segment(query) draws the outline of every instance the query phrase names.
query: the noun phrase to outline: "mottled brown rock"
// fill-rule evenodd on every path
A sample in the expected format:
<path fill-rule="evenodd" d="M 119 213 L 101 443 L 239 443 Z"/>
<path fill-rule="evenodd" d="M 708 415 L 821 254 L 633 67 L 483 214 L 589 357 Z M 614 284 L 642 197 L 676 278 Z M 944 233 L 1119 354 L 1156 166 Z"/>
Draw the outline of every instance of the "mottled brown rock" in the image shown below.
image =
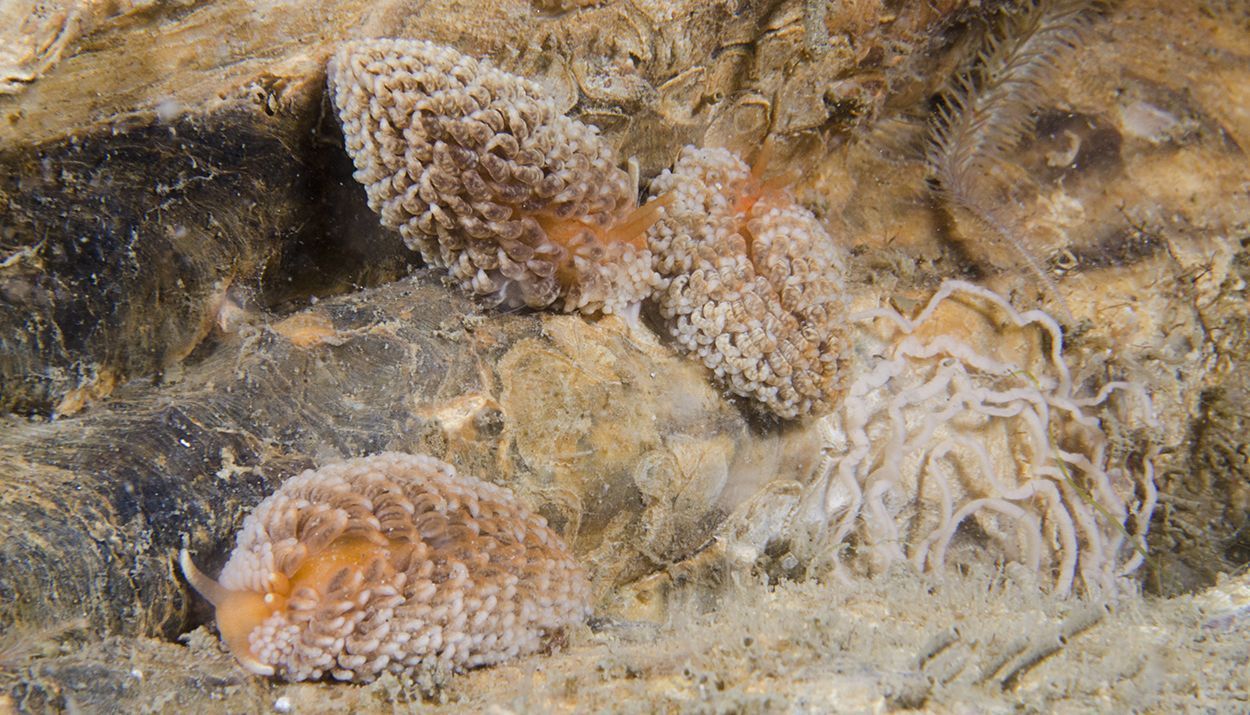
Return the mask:
<path fill-rule="evenodd" d="M 69 414 L 130 378 L 155 374 L 185 359 L 214 330 L 224 304 L 241 298 L 264 304 L 399 274 L 405 257 L 373 241 L 379 231 L 352 225 L 351 209 L 364 210 L 363 202 L 341 191 L 333 178 L 349 166 L 338 154 L 317 152 L 311 134 L 316 107 L 306 101 L 299 118 L 273 119 L 256 107 L 212 116 L 130 122 L 31 147 L 0 149 L 0 194 L 8 199 L 0 208 L 0 254 L 0 411 Z M 325 231 L 346 232 L 353 228 L 347 239 L 329 239 Z"/>
<path fill-rule="evenodd" d="M 297 317 L 318 326 L 319 341 L 296 340 L 302 336 L 256 315 L 210 355 L 161 386 L 135 383 L 119 388 L 108 402 L 51 423 L 26 423 L 7 417 L 0 434 L 0 587 L 0 624 L 52 625 L 85 615 L 91 631 L 174 636 L 190 622 L 192 602 L 172 559 L 185 546 L 209 574 L 217 572 L 244 515 L 287 476 L 312 465 L 389 450 L 431 454 L 464 471 L 510 487 L 565 537 L 593 577 L 596 595 L 655 569 L 654 554 L 681 559 L 706 540 L 718 519 L 763 483 L 776 478 L 804 479 L 814 465 L 810 434 L 761 435 L 705 381 L 701 369 L 613 317 L 593 324 L 575 316 L 485 315 L 461 294 L 426 275 L 320 303 Z M 697 504 L 668 519 L 667 533 L 654 533 L 653 490 L 634 484 L 637 464 L 672 453 L 676 460 L 670 479 L 712 479 Z M 708 476 L 684 454 L 701 443 L 719 456 Z"/>
<path fill-rule="evenodd" d="M 1220 327 L 1213 332 L 1216 365 L 1200 395 L 1198 410 L 1183 447 L 1165 456 L 1159 476 L 1160 490 L 1169 496 L 1156 511 L 1146 587 L 1162 596 L 1186 593 L 1198 586 L 1218 584 L 1222 574 L 1236 573 L 1250 563 L 1250 431 L 1250 309 L 1246 293 L 1250 278 L 1250 254 L 1243 238 L 1243 250 L 1235 260 L 1217 298 L 1206 306 L 1209 314 L 1220 317 Z"/>
<path fill-rule="evenodd" d="M 401 249 L 376 241 L 384 233 L 372 222 L 358 221 L 369 213 L 350 185 L 350 161 L 317 136 L 337 132 L 332 121 L 321 123 L 320 82 L 270 76 L 267 89 L 236 87 L 233 96 L 213 107 L 189 107 L 172 98 L 162 107 L 111 116 L 83 126 L 63 126 L 60 136 L 41 137 L 38 132 L 0 137 L 0 294 L 0 410 L 41 415 L 70 414 L 130 378 L 155 375 L 185 359 L 214 329 L 226 304 L 241 301 L 270 305 L 397 277 L 410 261 Z M 41 91 L 0 99 L 0 112 L 15 111 L 8 126 L 24 126 L 25 105 L 39 103 Z"/>

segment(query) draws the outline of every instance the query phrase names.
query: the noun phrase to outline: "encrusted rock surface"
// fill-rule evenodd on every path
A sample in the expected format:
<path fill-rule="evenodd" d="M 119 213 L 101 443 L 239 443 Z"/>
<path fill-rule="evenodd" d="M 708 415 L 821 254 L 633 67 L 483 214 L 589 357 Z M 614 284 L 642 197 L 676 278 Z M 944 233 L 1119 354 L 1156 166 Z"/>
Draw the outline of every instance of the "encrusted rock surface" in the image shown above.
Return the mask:
<path fill-rule="evenodd" d="M 620 158 L 637 157 L 643 187 L 690 144 L 750 154 L 767 140 L 777 145 L 773 165 L 797 170 L 792 196 L 846 242 L 850 311 L 888 306 L 911 316 L 945 278 L 975 279 L 1025 308 L 1041 303 L 1062 319 L 1074 385 L 1087 391 L 1123 378 L 1147 387 L 1159 422 L 1146 436 L 1108 426 L 1113 457 L 1153 441 L 1160 505 L 1149 533 L 1145 588 L 1164 595 L 1199 590 L 1245 565 L 1245 348 L 1250 124 L 1246 10 L 1240 3 L 1121 1 L 1055 72 L 1037 119 L 1002 169 L 1012 192 L 997 198 L 1058 287 L 1046 288 L 1006 250 L 951 220 L 925 183 L 929 101 L 978 47 L 986 3 L 685 2 L 243 2 L 216 0 L 196 3 L 43 3 L 97 19 L 71 28 L 54 11 L 37 19 L 68 30 L 50 55 L 0 59 L 29 79 L 0 100 L 0 404 L 23 413 L 77 415 L 53 422 L 5 421 L 0 437 L 6 505 L 0 658 L 8 702 L 27 708 L 132 705 L 183 711 L 228 703 L 242 710 L 341 701 L 345 708 L 426 696 L 487 707 L 608 707 L 636 695 L 659 707 L 958 707 L 972 699 L 988 708 L 1236 709 L 1245 705 L 1244 614 L 1235 607 L 1209 619 L 1195 599 L 1123 600 L 1105 616 L 1051 598 L 1029 573 L 938 579 L 891 572 L 870 583 L 810 580 L 823 572 L 786 533 L 820 453 L 810 433 L 753 422 L 706 381 L 706 369 L 614 320 L 483 314 L 440 286 L 400 284 L 295 309 L 306 300 L 393 278 L 405 270 L 403 251 L 366 206 L 324 95 L 324 62 L 343 38 L 426 38 L 540 83 L 559 111 L 595 127 Z M 135 636 L 172 637 L 198 619 L 171 559 L 181 545 L 222 558 L 243 514 L 287 476 L 318 462 L 385 449 L 428 452 L 516 491 L 566 537 L 590 573 L 598 611 L 659 622 L 668 658 L 657 658 L 652 625 L 604 620 L 571 635 L 568 655 L 473 673 L 447 686 L 387 680 L 351 692 L 318 684 L 272 687 L 243 674 L 202 630 L 188 649 Z M 951 629 L 972 604 L 997 615 L 984 630 Z M 852 366 L 871 366 L 879 355 L 852 343 Z"/>
<path fill-rule="evenodd" d="M 0 97 L 0 409 L 40 415 L 72 413 L 131 378 L 154 376 L 185 358 L 210 335 L 223 299 L 240 292 L 266 307 L 391 279 L 403 273 L 409 253 L 378 226 L 351 178 L 332 108 L 324 104 L 325 62 L 343 39 L 387 37 L 426 38 L 472 56 L 490 56 L 501 69 L 539 82 L 560 112 L 598 127 L 621 159 L 637 156 L 646 176 L 670 165 L 680 147 L 708 136 L 750 147 L 768 134 L 773 102 L 785 107 L 782 132 L 844 131 L 880 110 L 890 78 L 911 81 L 903 62 L 926 44 L 926 34 L 952 7 L 909 8 L 882 25 L 873 19 L 890 13 L 870 5 L 805 24 L 798 4 L 777 14 L 754 4 L 737 13 L 702 3 L 604 3 L 562 13 L 521 0 L 465 6 L 454 0 L 433 3 L 269 0 L 257 5 L 226 0 L 162 3 L 65 0 L 45 3 L 10 3 L 0 24 L 0 78 L 23 78 Z M 871 68 L 839 82 L 824 101 L 824 77 L 842 76 L 866 59 L 891 64 L 888 74 Z M 757 56 L 742 51 L 763 26 Z M 813 48 L 797 69 L 788 59 Z"/>
<path fill-rule="evenodd" d="M 596 597 L 657 568 L 655 564 L 689 556 L 709 537 L 719 518 L 748 497 L 760 484 L 776 479 L 802 479 L 813 467 L 817 449 L 813 433 L 760 434 L 706 382 L 702 368 L 665 349 L 655 337 L 612 318 L 592 324 L 574 316 L 485 314 L 466 297 L 423 271 L 413 278 L 330 300 L 281 320 L 256 314 L 238 324 L 213 353 L 156 386 L 137 382 L 119 388 L 112 399 L 73 418 L 39 424 L 6 417 L 0 434 L 0 455 L 8 466 L 0 476 L 5 502 L 0 528 L 0 623 L 47 627 L 86 615 L 91 631 L 171 637 L 188 624 L 194 599 L 175 575 L 174 552 L 187 546 L 207 573 L 217 573 L 244 516 L 285 478 L 309 466 L 390 450 L 434 455 L 464 471 L 508 486 L 564 536 L 593 578 Z M 642 462 L 671 490 L 698 490 L 699 500 L 675 517 L 636 472 Z M 668 520 L 668 529 L 655 530 L 657 514 Z"/>

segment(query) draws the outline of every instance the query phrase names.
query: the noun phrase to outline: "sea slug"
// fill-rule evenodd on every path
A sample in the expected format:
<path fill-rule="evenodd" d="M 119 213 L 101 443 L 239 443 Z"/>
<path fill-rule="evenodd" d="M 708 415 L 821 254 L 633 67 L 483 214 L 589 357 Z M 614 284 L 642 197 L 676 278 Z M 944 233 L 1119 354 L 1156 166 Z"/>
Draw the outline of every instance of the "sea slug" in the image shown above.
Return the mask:
<path fill-rule="evenodd" d="M 419 40 L 378 39 L 344 43 L 328 63 L 328 80 L 342 125 L 346 148 L 356 164 L 355 178 L 366 187 L 370 207 L 431 265 L 447 268 L 452 279 L 467 291 L 499 297 L 504 304 L 595 313 L 629 312 L 651 293 L 655 283 L 644 232 L 656 218 L 658 205 L 637 207 L 637 188 L 595 129 L 563 114 L 537 84 L 447 47 Z"/>
<path fill-rule="evenodd" d="M 451 466 L 431 457 L 391 452 L 309 470 L 285 482 L 246 518 L 234 549 L 217 582 L 199 572 L 184 549 L 180 563 L 190 584 L 214 605 L 222 639 L 243 666 L 255 673 L 298 681 L 323 678 L 367 682 L 386 672 L 440 668 L 453 671 L 492 664 L 538 650 L 552 637 L 588 616 L 589 585 L 583 572 L 557 534 L 544 521 L 521 506 L 509 490 L 455 472 Z"/>
<path fill-rule="evenodd" d="M 811 212 L 797 204 L 779 182 L 763 180 L 764 159 L 758 159 L 754 168 L 726 149 L 685 147 L 673 169 L 662 173 L 651 183 L 651 192 L 668 200 L 647 235 L 654 266 L 662 281 L 653 298 L 679 348 L 699 358 L 732 393 L 748 398 L 763 411 L 784 419 L 829 412 L 842 391 L 848 357 L 843 276 L 845 269 L 840 249 Z"/>

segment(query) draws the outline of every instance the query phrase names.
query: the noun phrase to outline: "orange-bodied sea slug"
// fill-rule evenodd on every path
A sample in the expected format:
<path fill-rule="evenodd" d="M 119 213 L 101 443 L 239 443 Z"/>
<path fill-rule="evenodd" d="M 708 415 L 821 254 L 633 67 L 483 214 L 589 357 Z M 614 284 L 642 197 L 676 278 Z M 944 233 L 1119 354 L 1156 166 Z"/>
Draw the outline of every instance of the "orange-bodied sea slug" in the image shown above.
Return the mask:
<path fill-rule="evenodd" d="M 727 149 L 685 147 L 673 169 L 662 173 L 651 184 L 652 193 L 664 197 L 660 220 L 648 230 L 649 245 L 661 284 L 654 295 L 661 315 L 680 348 L 698 357 L 732 393 L 748 398 L 760 409 L 785 419 L 829 412 L 841 397 L 848 354 L 843 276 L 845 270 L 841 251 L 811 212 L 796 203 L 785 188 L 785 179 L 763 179 L 764 156 L 757 160 L 754 170 Z"/>
<path fill-rule="evenodd" d="M 564 115 L 537 84 L 447 47 L 420 40 L 379 39 L 348 42 L 339 48 L 328 64 L 328 81 L 343 128 L 346 148 L 356 166 L 355 178 L 366 187 L 370 207 L 431 265 L 445 267 L 459 286 L 480 294 L 500 296 L 507 303 L 597 313 L 621 312 L 634 307 L 651 292 L 657 280 L 651 266 L 644 233 L 657 216 L 656 207 L 637 207 L 637 188 L 594 128 Z"/>
<path fill-rule="evenodd" d="M 584 573 L 557 534 L 544 521 L 521 506 L 509 490 L 455 472 L 451 466 L 429 456 L 385 453 L 307 471 L 287 481 L 245 519 L 234 550 L 217 581 L 199 572 L 184 549 L 179 558 L 189 583 L 214 605 L 221 639 L 244 667 L 255 673 L 298 681 L 322 678 L 368 682 L 385 672 L 442 668 L 454 671 L 491 664 L 539 650 L 552 637 L 588 616 L 589 587 Z"/>

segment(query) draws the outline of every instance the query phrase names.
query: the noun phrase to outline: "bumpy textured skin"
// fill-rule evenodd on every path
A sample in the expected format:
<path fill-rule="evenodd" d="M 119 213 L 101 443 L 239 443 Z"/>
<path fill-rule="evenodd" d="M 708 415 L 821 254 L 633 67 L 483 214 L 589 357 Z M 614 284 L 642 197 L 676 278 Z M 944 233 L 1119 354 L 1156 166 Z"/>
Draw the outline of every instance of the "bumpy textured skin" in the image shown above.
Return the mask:
<path fill-rule="evenodd" d="M 253 653 L 280 676 L 295 682 L 329 675 L 340 680 L 371 681 L 383 672 L 435 668 L 455 670 L 492 664 L 540 649 L 549 636 L 588 616 L 589 587 L 583 572 L 556 533 L 518 503 L 510 491 L 455 472 L 451 466 L 430 457 L 387 452 L 305 472 L 287 481 L 246 518 L 235 548 L 219 579 L 223 588 L 264 593 L 271 572 L 291 577 L 337 540 L 361 538 L 388 545 L 389 558 L 377 558 L 359 568 L 344 568 L 323 594 L 307 588 L 291 592 L 286 611 L 274 613 L 249 635 Z"/>
<path fill-rule="evenodd" d="M 328 64 L 328 80 L 343 128 L 347 149 L 357 168 L 355 178 L 366 187 L 370 207 L 430 264 L 445 267 L 462 287 L 480 294 L 495 294 L 514 304 L 608 313 L 636 304 L 650 293 L 656 280 L 643 239 L 629 242 L 605 239 L 605 233 L 636 208 L 636 190 L 594 128 L 563 115 L 536 84 L 444 46 L 417 40 L 381 39 L 345 43 Z"/>
<path fill-rule="evenodd" d="M 683 350 L 698 356 L 732 393 L 748 398 L 762 410 L 787 420 L 827 412 L 837 403 L 844 385 L 847 349 L 842 255 L 810 211 L 795 204 L 783 191 L 762 187 L 745 162 L 725 149 L 685 147 L 674 168 L 659 175 L 650 186 L 654 195 L 670 197 L 660 220 L 648 232 L 649 247 L 662 282 L 654 297 L 671 333 Z"/>

